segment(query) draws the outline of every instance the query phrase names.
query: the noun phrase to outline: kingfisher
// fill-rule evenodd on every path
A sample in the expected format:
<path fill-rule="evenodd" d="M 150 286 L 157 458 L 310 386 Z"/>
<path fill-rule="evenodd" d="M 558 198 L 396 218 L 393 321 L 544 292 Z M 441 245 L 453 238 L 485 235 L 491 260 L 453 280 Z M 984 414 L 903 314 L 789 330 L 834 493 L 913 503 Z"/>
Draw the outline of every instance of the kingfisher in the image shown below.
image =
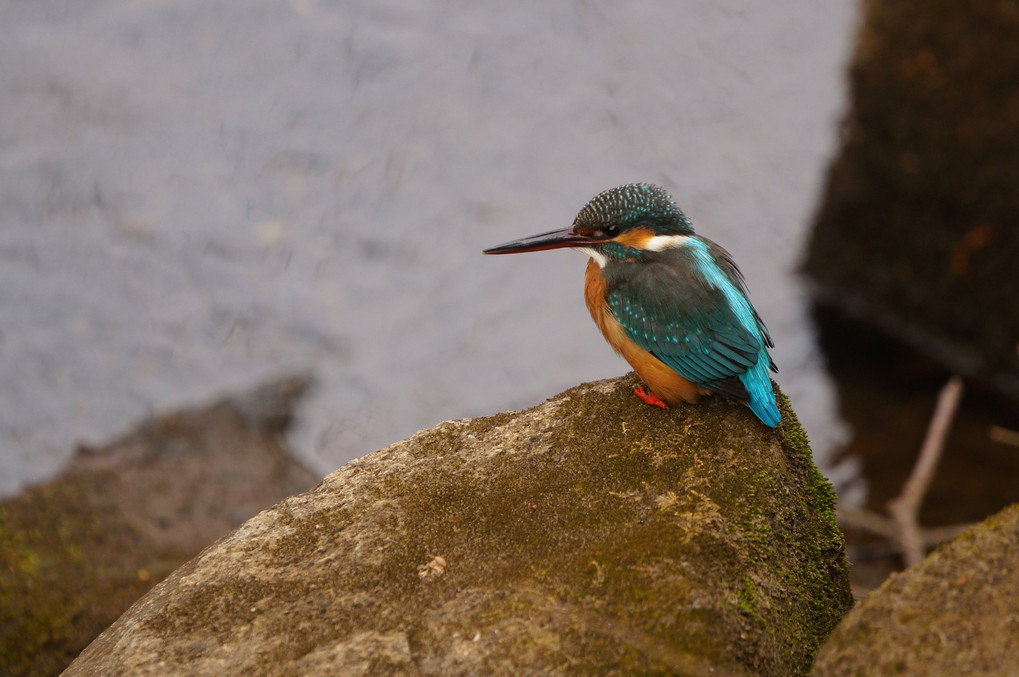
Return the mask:
<path fill-rule="evenodd" d="M 597 195 L 580 210 L 571 227 L 515 240 L 484 250 L 484 254 L 507 254 L 572 247 L 589 256 L 584 287 L 586 306 L 610 346 L 630 364 L 644 383 L 633 391 L 645 403 L 666 409 L 684 402 L 695 403 L 703 395 L 717 393 L 744 402 L 763 423 L 774 428 L 781 421 L 769 372 L 778 372 L 769 352 L 775 343 L 749 298 L 745 280 L 730 254 L 717 244 L 694 233 L 692 223 L 663 188 L 647 183 L 633 183 L 612 188 Z"/>

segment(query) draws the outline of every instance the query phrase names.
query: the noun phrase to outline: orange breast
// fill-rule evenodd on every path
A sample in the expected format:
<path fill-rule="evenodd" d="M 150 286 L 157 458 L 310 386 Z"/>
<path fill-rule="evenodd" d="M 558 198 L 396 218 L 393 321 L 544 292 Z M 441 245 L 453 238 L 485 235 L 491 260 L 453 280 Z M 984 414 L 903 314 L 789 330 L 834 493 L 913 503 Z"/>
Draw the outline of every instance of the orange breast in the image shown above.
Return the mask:
<path fill-rule="evenodd" d="M 701 388 L 683 377 L 653 355 L 639 346 L 627 336 L 621 324 L 615 319 L 605 300 L 607 288 L 601 269 L 592 258 L 588 263 L 585 276 L 585 301 L 593 319 L 612 348 L 622 355 L 653 392 L 670 405 L 676 405 L 682 402 L 696 402 L 701 394 L 709 394 L 708 390 Z"/>

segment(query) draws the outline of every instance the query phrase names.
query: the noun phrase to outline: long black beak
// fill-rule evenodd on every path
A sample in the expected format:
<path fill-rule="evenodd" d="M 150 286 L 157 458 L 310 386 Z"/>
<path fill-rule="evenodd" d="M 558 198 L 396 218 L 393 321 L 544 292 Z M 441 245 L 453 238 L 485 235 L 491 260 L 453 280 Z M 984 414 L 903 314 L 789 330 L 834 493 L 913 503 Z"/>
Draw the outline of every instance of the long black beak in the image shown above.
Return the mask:
<path fill-rule="evenodd" d="M 572 228 L 568 228 L 531 236 L 508 242 L 484 250 L 482 253 L 492 255 L 528 252 L 582 246 L 606 242 L 607 241 L 588 237 L 575 233 Z"/>

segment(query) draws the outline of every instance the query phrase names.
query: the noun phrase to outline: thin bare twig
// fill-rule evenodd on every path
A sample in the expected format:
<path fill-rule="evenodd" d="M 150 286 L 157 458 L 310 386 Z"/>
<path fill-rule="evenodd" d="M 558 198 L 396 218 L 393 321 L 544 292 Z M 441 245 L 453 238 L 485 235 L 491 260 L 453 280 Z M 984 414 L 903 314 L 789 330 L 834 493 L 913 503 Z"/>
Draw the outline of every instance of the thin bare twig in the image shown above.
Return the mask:
<path fill-rule="evenodd" d="M 1019 447 L 1019 431 L 1012 430 L 996 425 L 991 425 L 989 432 L 989 437 L 995 441 L 1014 446 Z"/>
<path fill-rule="evenodd" d="M 906 566 L 911 566 L 921 561 L 926 553 L 918 520 L 919 511 L 941 456 L 946 438 L 963 392 L 963 379 L 958 376 L 952 376 L 941 390 L 930 424 L 917 461 L 899 496 L 888 502 L 888 510 L 898 529 L 898 539 L 901 545 Z"/>
<path fill-rule="evenodd" d="M 844 509 L 840 507 L 836 512 L 836 519 L 843 528 L 854 529 L 867 532 L 888 539 L 892 548 L 901 552 L 901 545 L 898 541 L 899 530 L 895 521 L 881 514 L 867 510 Z M 920 529 L 921 539 L 925 548 L 929 548 L 944 542 L 951 540 L 973 525 L 972 523 L 966 523 L 934 527 L 924 527 Z"/>
<path fill-rule="evenodd" d="M 884 515 L 868 510 L 861 509 L 857 510 L 840 507 L 836 507 L 836 519 L 841 526 L 867 532 L 894 541 L 898 535 L 893 521 Z"/>

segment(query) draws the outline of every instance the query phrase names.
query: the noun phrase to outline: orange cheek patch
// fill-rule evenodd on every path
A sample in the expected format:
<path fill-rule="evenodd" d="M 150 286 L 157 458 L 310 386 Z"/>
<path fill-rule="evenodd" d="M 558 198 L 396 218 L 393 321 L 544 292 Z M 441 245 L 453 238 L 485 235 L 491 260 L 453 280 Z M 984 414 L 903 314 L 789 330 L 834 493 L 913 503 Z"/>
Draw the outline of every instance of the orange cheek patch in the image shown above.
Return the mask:
<path fill-rule="evenodd" d="M 631 229 L 614 238 L 614 241 L 634 249 L 644 249 L 649 240 L 655 235 L 650 228 L 640 226 Z"/>

